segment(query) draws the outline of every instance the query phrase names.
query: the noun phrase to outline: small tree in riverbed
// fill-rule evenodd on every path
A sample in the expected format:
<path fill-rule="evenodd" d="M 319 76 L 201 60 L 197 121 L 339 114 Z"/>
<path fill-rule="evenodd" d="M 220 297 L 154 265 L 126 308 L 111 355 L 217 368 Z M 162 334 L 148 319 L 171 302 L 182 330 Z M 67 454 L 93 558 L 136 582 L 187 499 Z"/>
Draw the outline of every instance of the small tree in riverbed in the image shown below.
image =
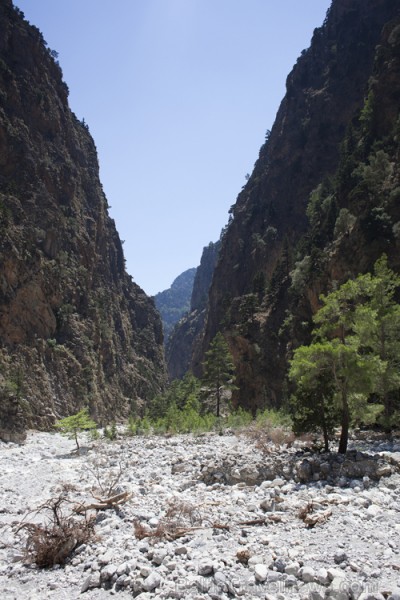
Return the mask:
<path fill-rule="evenodd" d="M 293 411 L 293 430 L 296 435 L 312 432 L 317 433 L 322 431 L 324 442 L 324 451 L 329 452 L 329 443 L 333 436 L 335 427 L 340 424 L 340 411 L 335 400 L 335 387 L 330 375 L 329 371 L 319 368 L 316 362 L 312 362 L 311 369 L 307 363 L 312 358 L 312 349 L 307 348 L 305 352 L 296 355 L 297 361 L 293 366 L 291 373 L 292 377 L 297 379 L 297 386 L 296 395 L 291 397 L 291 404 Z M 319 352 L 319 359 L 323 358 Z"/>
<path fill-rule="evenodd" d="M 61 434 L 66 436 L 70 439 L 75 440 L 78 454 L 80 451 L 78 436 L 82 431 L 94 431 L 97 427 L 96 423 L 90 418 L 87 407 L 77 413 L 68 417 L 61 419 L 55 423 L 55 427 L 59 429 Z"/>
<path fill-rule="evenodd" d="M 373 358 L 360 356 L 355 338 L 348 337 L 345 342 L 336 339 L 313 343 L 308 346 L 303 346 L 297 349 L 291 362 L 290 376 L 297 384 L 297 392 L 294 403 L 295 411 L 294 422 L 302 423 L 305 431 L 314 431 L 316 427 L 320 427 L 324 434 L 325 447 L 328 447 L 328 437 L 334 426 L 341 424 L 341 435 L 339 445 L 339 453 L 346 453 L 351 418 L 355 408 L 359 411 L 366 405 L 369 393 L 373 390 L 373 376 L 376 370 L 376 362 Z M 324 389 L 320 387 L 322 381 Z M 306 414 L 306 419 L 302 418 Z"/>
<path fill-rule="evenodd" d="M 202 383 L 207 387 L 209 392 L 216 397 L 216 416 L 220 417 L 220 411 L 223 391 L 236 389 L 234 382 L 234 371 L 235 369 L 232 357 L 228 345 L 221 332 L 218 332 L 211 342 L 209 350 L 205 353 L 205 360 L 203 364 L 204 372 Z"/>

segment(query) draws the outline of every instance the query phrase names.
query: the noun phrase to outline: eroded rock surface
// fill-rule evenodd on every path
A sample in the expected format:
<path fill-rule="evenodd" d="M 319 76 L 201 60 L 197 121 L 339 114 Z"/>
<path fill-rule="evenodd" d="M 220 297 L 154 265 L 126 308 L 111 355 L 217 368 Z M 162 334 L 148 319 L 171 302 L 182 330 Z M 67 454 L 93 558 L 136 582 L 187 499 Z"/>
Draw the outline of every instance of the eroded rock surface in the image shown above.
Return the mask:
<path fill-rule="evenodd" d="M 28 426 L 48 428 L 57 417 L 73 413 L 87 404 L 93 417 L 102 420 L 129 413 L 133 405 L 141 405 L 162 387 L 165 378 L 161 322 L 153 303 L 125 271 L 122 245 L 113 220 L 109 217 L 107 201 L 100 182 L 96 147 L 85 123 L 78 120 L 68 107 L 68 90 L 59 67 L 38 29 L 25 21 L 10 0 L 4 0 L 0 7 L 0 206 L 0 428 L 17 436 Z"/>

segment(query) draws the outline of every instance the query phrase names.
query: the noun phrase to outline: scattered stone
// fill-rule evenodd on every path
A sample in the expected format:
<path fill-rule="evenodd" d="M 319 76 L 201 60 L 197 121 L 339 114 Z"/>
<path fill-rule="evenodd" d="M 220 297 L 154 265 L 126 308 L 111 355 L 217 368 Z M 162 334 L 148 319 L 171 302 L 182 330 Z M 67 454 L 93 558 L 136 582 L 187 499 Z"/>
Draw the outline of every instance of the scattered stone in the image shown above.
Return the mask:
<path fill-rule="evenodd" d="M 270 498 L 265 498 L 260 504 L 260 508 L 265 512 L 273 512 L 275 509 L 275 500 L 274 500 Z"/>
<path fill-rule="evenodd" d="M 81 593 L 84 593 L 90 589 L 97 588 L 99 588 L 101 584 L 100 575 L 100 573 L 93 573 L 87 577 L 84 583 L 81 588 Z"/>
<path fill-rule="evenodd" d="M 153 555 L 152 560 L 153 563 L 157 565 L 161 565 L 166 557 L 167 555 L 167 551 L 163 549 L 159 550 L 156 550 Z"/>
<path fill-rule="evenodd" d="M 289 575 L 293 575 L 297 577 L 300 569 L 300 564 L 297 562 L 290 562 L 285 568 L 285 573 Z"/>
<path fill-rule="evenodd" d="M 335 577 L 328 588 L 326 589 L 325 596 L 326 600 L 349 600 L 351 596 L 351 590 L 349 585 L 346 581 L 344 577 Z"/>
<path fill-rule="evenodd" d="M 328 573 L 327 569 L 323 568 L 321 568 L 316 572 L 315 577 L 315 581 L 321 585 L 328 586 L 331 580 Z"/>
<path fill-rule="evenodd" d="M 306 583 L 300 590 L 300 600 L 324 600 L 325 596 L 326 589 L 322 586 L 315 583 Z"/>
<path fill-rule="evenodd" d="M 277 558 L 274 563 L 274 567 L 278 572 L 283 573 L 285 572 L 287 562 L 281 558 Z"/>
<path fill-rule="evenodd" d="M 160 575 L 156 572 L 154 571 L 150 573 L 150 574 L 143 582 L 142 586 L 144 590 L 150 592 L 152 591 L 161 585 L 162 579 Z"/>
<path fill-rule="evenodd" d="M 100 445 L 96 452 L 100 477 L 106 477 L 111 469 L 117 469 L 122 456 L 126 465 L 117 489 L 133 492 L 133 501 L 125 504 L 123 510 L 98 512 L 95 525 L 97 538 L 77 548 L 64 567 L 41 571 L 24 564 L 21 543 L 11 525 L 53 495 L 64 492 L 60 482 L 65 479 L 77 486 L 68 495 L 75 502 L 89 502 L 94 483 L 87 468 L 88 455 L 59 460 L 69 452 L 57 450 L 57 444 L 73 444 L 57 435 L 33 434 L 41 443 L 33 445 L 28 434 L 27 448 L 0 448 L 3 476 L 0 480 L 0 585 L 5 600 L 43 600 L 53 598 L 78 597 L 80 591 L 93 599 L 115 595 L 123 600 L 138 596 L 142 599 L 216 600 L 265 598 L 272 600 L 356 600 L 363 592 L 362 600 L 400 599 L 397 592 L 400 586 L 399 542 L 400 474 L 392 473 L 379 483 L 376 474 L 385 459 L 351 450 L 349 456 L 339 458 L 335 453 L 316 455 L 296 447 L 262 456 L 249 441 L 235 436 L 181 436 L 150 439 L 143 453 L 143 439 L 136 438 Z M 305 528 L 298 516 L 299 508 L 309 505 L 315 516 L 331 510 L 331 518 L 311 529 Z M 178 514 L 178 524 L 188 528 L 176 541 L 166 523 L 167 511 Z M 132 525 L 138 522 L 152 537 L 135 538 Z M 303 475 L 309 469 L 310 481 L 299 482 L 296 465 L 301 465 Z M 185 470 L 178 469 L 171 477 L 171 464 L 185 463 Z M 35 477 L 25 477 L 30 467 Z M 231 476 L 233 472 L 240 477 L 234 482 Z M 215 469 L 222 475 L 214 479 Z"/>
<path fill-rule="evenodd" d="M 314 582 L 315 578 L 315 572 L 313 568 L 308 566 L 306 566 L 301 568 L 298 575 L 301 580 L 305 583 L 307 583 Z"/>
<path fill-rule="evenodd" d="M 254 568 L 254 574 L 257 581 L 262 582 L 266 581 L 268 576 L 268 567 L 264 564 L 256 564 Z"/>
<path fill-rule="evenodd" d="M 336 564 L 340 564 L 347 561 L 348 558 L 346 552 L 345 552 L 342 550 L 337 550 L 334 555 L 334 561 Z"/>
<path fill-rule="evenodd" d="M 198 569 L 198 574 L 202 576 L 205 576 L 213 574 L 214 570 L 212 561 L 204 560 L 199 564 Z"/>
<path fill-rule="evenodd" d="M 111 580 L 113 577 L 117 572 L 117 565 L 112 564 L 108 564 L 101 570 L 100 577 L 101 582 L 105 582 Z"/>
<path fill-rule="evenodd" d="M 381 512 L 381 508 L 379 506 L 372 504 L 367 508 L 366 513 L 366 517 L 369 519 L 373 519 L 377 517 Z"/>

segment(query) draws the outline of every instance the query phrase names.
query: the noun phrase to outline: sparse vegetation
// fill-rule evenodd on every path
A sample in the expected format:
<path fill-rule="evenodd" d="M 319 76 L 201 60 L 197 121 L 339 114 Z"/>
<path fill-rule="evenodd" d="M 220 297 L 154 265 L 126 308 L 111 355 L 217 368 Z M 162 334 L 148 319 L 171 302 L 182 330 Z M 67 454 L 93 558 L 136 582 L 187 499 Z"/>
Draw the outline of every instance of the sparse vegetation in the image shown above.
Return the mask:
<path fill-rule="evenodd" d="M 75 441 L 78 454 L 80 451 L 79 438 L 79 434 L 85 431 L 93 431 L 97 429 L 96 423 L 89 417 L 89 413 L 87 408 L 84 408 L 77 413 L 68 417 L 66 417 L 56 422 L 54 426 L 59 429 L 60 433 Z"/>
<path fill-rule="evenodd" d="M 117 428 L 115 420 L 114 420 L 109 427 L 105 425 L 103 432 L 105 438 L 111 441 L 113 441 L 118 438 L 117 437 L 118 435 Z"/>
<path fill-rule="evenodd" d="M 163 518 L 161 518 L 157 526 L 152 529 L 137 520 L 134 524 L 134 531 L 137 539 L 150 538 L 156 540 L 174 540 L 184 536 L 193 528 L 200 527 L 203 521 L 203 517 L 198 507 L 190 503 L 176 499 L 172 499 L 168 504 Z"/>
<path fill-rule="evenodd" d="M 203 364 L 204 373 L 202 382 L 206 389 L 206 396 L 207 400 L 214 399 L 215 407 L 215 413 L 217 417 L 221 417 L 221 405 L 223 398 L 223 392 L 230 391 L 236 388 L 234 384 L 234 373 L 235 369 L 232 356 L 230 352 L 229 347 L 221 332 L 218 332 L 212 341 L 208 350 L 205 355 L 205 360 Z"/>
<path fill-rule="evenodd" d="M 76 547 L 89 541 L 94 535 L 94 516 L 88 517 L 86 512 L 80 518 L 72 511 L 70 502 L 65 495 L 61 494 L 60 496 L 49 500 L 38 508 L 35 514 L 43 515 L 47 522 L 46 524 L 26 523 L 21 523 L 17 531 L 26 530 L 27 534 L 25 553 L 26 560 L 33 563 L 42 568 L 51 567 L 58 564 L 62 565 Z"/>
<path fill-rule="evenodd" d="M 282 446 L 290 447 L 294 440 L 295 436 L 292 430 L 292 421 L 290 416 L 283 411 L 279 411 L 271 409 L 266 409 L 257 413 L 256 419 L 243 430 L 245 435 L 249 437 L 256 447 L 265 454 L 275 451 Z"/>

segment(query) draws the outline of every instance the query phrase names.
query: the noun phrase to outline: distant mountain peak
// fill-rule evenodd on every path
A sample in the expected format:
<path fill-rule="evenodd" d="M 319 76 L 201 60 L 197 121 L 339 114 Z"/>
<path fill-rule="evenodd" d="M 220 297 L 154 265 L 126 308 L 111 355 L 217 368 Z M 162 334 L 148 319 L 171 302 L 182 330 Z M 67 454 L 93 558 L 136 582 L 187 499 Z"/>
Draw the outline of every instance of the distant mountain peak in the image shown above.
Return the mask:
<path fill-rule="evenodd" d="M 164 342 L 167 343 L 170 335 L 175 325 L 190 309 L 191 300 L 194 281 L 197 269 L 195 268 L 190 268 L 176 277 L 170 287 L 154 296 L 154 300 L 157 308 L 160 313 L 163 324 L 164 336 Z"/>

